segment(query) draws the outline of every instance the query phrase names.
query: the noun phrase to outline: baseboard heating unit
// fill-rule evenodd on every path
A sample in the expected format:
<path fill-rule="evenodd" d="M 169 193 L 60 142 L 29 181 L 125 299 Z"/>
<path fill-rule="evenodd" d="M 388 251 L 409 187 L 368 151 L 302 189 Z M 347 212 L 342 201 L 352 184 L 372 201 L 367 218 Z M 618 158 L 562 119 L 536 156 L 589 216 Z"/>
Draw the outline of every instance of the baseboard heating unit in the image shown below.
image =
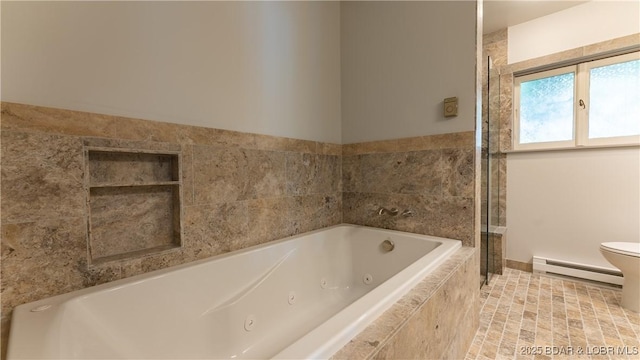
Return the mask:
<path fill-rule="evenodd" d="M 562 260 L 558 260 L 533 256 L 533 273 L 545 273 L 569 276 L 594 281 L 618 285 L 623 285 L 623 277 L 621 272 L 607 268 L 570 262 Z"/>

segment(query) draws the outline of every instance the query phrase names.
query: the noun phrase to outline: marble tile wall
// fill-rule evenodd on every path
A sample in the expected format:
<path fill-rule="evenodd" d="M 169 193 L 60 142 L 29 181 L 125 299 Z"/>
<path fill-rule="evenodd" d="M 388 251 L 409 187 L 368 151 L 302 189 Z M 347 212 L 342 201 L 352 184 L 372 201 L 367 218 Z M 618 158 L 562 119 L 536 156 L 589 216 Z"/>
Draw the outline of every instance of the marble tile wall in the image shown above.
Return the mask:
<path fill-rule="evenodd" d="M 98 139 L 96 148 L 91 137 L 83 140 L 85 163 L 85 188 L 88 207 L 87 218 L 89 257 L 89 264 L 131 258 L 180 246 L 182 237 L 181 175 L 180 144 L 155 143 L 154 149 L 139 148 L 136 142 L 127 143 L 120 140 Z"/>
<path fill-rule="evenodd" d="M 2 337 L 5 350 L 12 308 L 20 304 L 110 281 L 239 249 L 342 222 L 341 145 L 172 124 L 2 102 L 1 163 L 1 269 Z M 87 245 L 87 217 L 89 213 L 84 186 L 86 174 L 83 149 L 88 142 L 92 145 L 156 150 L 179 149 L 182 159 L 183 247 L 137 257 L 96 264 L 90 263 Z M 154 198 L 160 203 L 169 201 L 164 187 Z M 108 255 L 110 250 L 105 247 L 98 250 Z"/>
<path fill-rule="evenodd" d="M 459 359 L 464 358 L 479 325 L 479 308 L 478 304 L 480 291 L 478 286 L 479 248 L 463 247 L 455 253 L 395 304 L 333 356 L 333 360 L 344 359 Z"/>
<path fill-rule="evenodd" d="M 344 222 L 456 239 L 461 240 L 465 246 L 474 246 L 474 162 L 475 136 L 473 132 L 457 133 L 344 145 L 342 162 L 343 202 L 343 216 Z M 397 208 L 400 213 L 394 216 L 377 214 L 380 207 Z M 401 216 L 404 210 L 411 210 L 411 216 Z"/>
<path fill-rule="evenodd" d="M 469 132 L 344 145 L 332 144 L 172 124 L 2 102 L 1 164 L 2 172 L 1 226 L 2 316 L 3 346 L 6 342 L 12 308 L 20 304 L 98 284 L 212 256 L 343 222 L 460 239 L 467 246 L 474 247 L 474 180 L 475 134 Z M 87 218 L 90 213 L 84 187 L 86 177 L 93 175 L 85 169 L 84 146 L 114 147 L 156 150 L 176 149 L 181 153 L 182 221 L 182 247 L 103 263 L 91 263 L 87 247 Z M 468 287 L 463 279 L 451 281 L 446 294 L 476 290 L 478 264 L 465 265 L 465 273 L 473 273 L 473 283 Z M 412 216 L 379 216 L 376 211 L 381 206 L 412 211 Z M 466 343 L 467 336 L 449 342 L 440 351 L 458 355 L 462 350 L 451 344 Z M 156 174 L 137 161 L 143 172 L 151 177 L 169 178 L 168 173 Z M 477 312 L 466 309 L 464 320 L 475 326 Z M 98 250 L 109 256 L 110 249 L 106 246 Z M 167 201 L 168 197 L 158 196 L 158 202 Z M 443 274 L 438 281 L 449 277 Z"/>
<path fill-rule="evenodd" d="M 511 94 L 512 84 L 509 80 L 509 76 L 500 73 L 502 67 L 507 66 L 507 30 L 503 29 L 483 36 L 483 53 L 485 62 L 483 68 L 483 84 L 490 80 L 490 89 L 483 85 L 483 98 L 488 100 L 483 102 L 483 147 L 489 150 L 482 153 L 482 187 L 486 188 L 489 176 L 492 188 L 488 199 L 483 195 L 482 200 L 482 215 L 484 219 L 487 208 L 487 201 L 490 205 L 490 226 L 506 226 L 506 155 L 504 151 L 510 149 L 511 137 L 511 114 L 508 107 L 511 102 Z M 487 56 L 492 58 L 493 68 L 490 76 L 487 70 Z M 492 170 L 489 174 L 486 169 L 489 165 Z"/>
<path fill-rule="evenodd" d="M 159 153 L 126 153 L 109 152 L 108 148 L 106 151 L 91 151 L 88 156 L 88 182 L 93 185 L 116 184 L 135 184 L 161 182 L 165 182 L 174 180 L 174 167 L 173 163 L 178 161 L 176 156 Z M 118 149 L 120 142 L 116 142 L 116 146 L 111 146 Z M 85 141 L 85 145 L 90 146 L 91 142 Z M 171 147 L 165 151 L 171 152 Z M 179 147 L 175 147 L 179 152 Z M 136 151 L 135 147 L 131 151 Z"/>
<path fill-rule="evenodd" d="M 604 41 L 585 46 L 567 50 L 552 54 L 515 63 L 509 64 L 502 69 L 500 73 L 506 73 L 510 74 L 517 73 L 524 71 L 534 71 L 539 68 L 543 68 L 555 64 L 562 64 L 569 60 L 576 60 L 586 57 L 597 56 L 614 52 L 633 50 L 637 49 L 640 44 L 640 32 L 637 33 Z"/>
<path fill-rule="evenodd" d="M 146 186 L 140 187 L 99 188 L 91 189 L 90 206 L 90 259 L 92 264 L 117 258 L 130 257 L 140 251 L 174 247 L 180 246 L 180 236 L 174 236 L 174 232 L 180 233 L 179 225 L 174 228 L 173 219 L 173 212 L 174 206 L 179 209 L 179 205 L 174 203 L 176 189 L 171 186 Z"/>
<path fill-rule="evenodd" d="M 495 274 L 502 275 L 506 265 L 506 249 L 507 233 L 505 227 L 499 227 L 498 229 L 489 231 L 488 244 L 483 241 L 481 245 L 481 254 L 485 254 L 487 250 L 487 246 L 489 243 L 489 248 L 490 252 L 489 257 L 489 263 L 481 260 L 480 269 L 481 274 L 486 274 L 487 270 L 487 266 L 490 273 Z M 482 236 L 483 238 L 488 235 L 483 231 Z"/>

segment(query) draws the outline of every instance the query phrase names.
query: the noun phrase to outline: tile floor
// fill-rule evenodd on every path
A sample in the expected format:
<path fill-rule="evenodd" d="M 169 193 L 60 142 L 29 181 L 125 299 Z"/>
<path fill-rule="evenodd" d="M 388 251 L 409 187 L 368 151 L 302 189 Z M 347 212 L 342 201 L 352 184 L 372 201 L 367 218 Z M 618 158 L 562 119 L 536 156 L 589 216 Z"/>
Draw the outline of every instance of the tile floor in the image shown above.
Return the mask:
<path fill-rule="evenodd" d="M 621 297 L 620 290 L 510 269 L 506 269 L 504 275 L 495 275 L 489 285 L 482 286 L 481 297 L 480 325 L 465 360 L 506 359 L 640 359 L 640 314 L 622 308 L 618 305 Z"/>

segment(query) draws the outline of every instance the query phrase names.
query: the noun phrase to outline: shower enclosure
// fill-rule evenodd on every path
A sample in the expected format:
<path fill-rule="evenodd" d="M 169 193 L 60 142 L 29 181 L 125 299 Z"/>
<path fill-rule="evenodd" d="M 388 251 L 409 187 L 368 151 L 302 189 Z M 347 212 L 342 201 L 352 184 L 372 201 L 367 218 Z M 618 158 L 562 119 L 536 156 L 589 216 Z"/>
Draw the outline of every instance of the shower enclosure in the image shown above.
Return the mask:
<path fill-rule="evenodd" d="M 486 57 L 483 74 L 483 111 L 482 134 L 481 172 L 482 189 L 481 193 L 482 203 L 482 210 L 481 217 L 482 221 L 481 240 L 481 284 L 488 283 L 497 270 L 496 262 L 501 259 L 496 259 L 497 253 L 502 253 L 503 249 L 497 249 L 496 228 L 501 224 L 500 217 L 500 185 L 501 167 L 499 163 L 501 159 L 499 118 L 500 112 L 500 85 L 498 69 L 493 64 L 491 57 Z"/>

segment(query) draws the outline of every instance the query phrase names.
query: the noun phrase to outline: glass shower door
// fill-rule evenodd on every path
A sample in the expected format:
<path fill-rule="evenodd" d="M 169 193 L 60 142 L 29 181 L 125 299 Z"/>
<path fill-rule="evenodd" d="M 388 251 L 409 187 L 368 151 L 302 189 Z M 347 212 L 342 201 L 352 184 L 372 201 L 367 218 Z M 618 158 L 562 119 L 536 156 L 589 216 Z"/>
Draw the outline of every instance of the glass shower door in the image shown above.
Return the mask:
<path fill-rule="evenodd" d="M 499 208 L 498 210 L 500 170 L 497 164 L 498 158 L 493 157 L 500 152 L 499 110 L 500 104 L 499 73 L 492 63 L 492 59 L 487 56 L 485 71 L 483 75 L 483 107 L 481 169 L 481 177 L 482 185 L 481 189 L 482 207 L 481 221 L 482 225 L 481 232 L 481 280 L 484 284 L 489 282 L 494 271 L 494 243 L 492 234 L 494 226 L 499 225 Z"/>

